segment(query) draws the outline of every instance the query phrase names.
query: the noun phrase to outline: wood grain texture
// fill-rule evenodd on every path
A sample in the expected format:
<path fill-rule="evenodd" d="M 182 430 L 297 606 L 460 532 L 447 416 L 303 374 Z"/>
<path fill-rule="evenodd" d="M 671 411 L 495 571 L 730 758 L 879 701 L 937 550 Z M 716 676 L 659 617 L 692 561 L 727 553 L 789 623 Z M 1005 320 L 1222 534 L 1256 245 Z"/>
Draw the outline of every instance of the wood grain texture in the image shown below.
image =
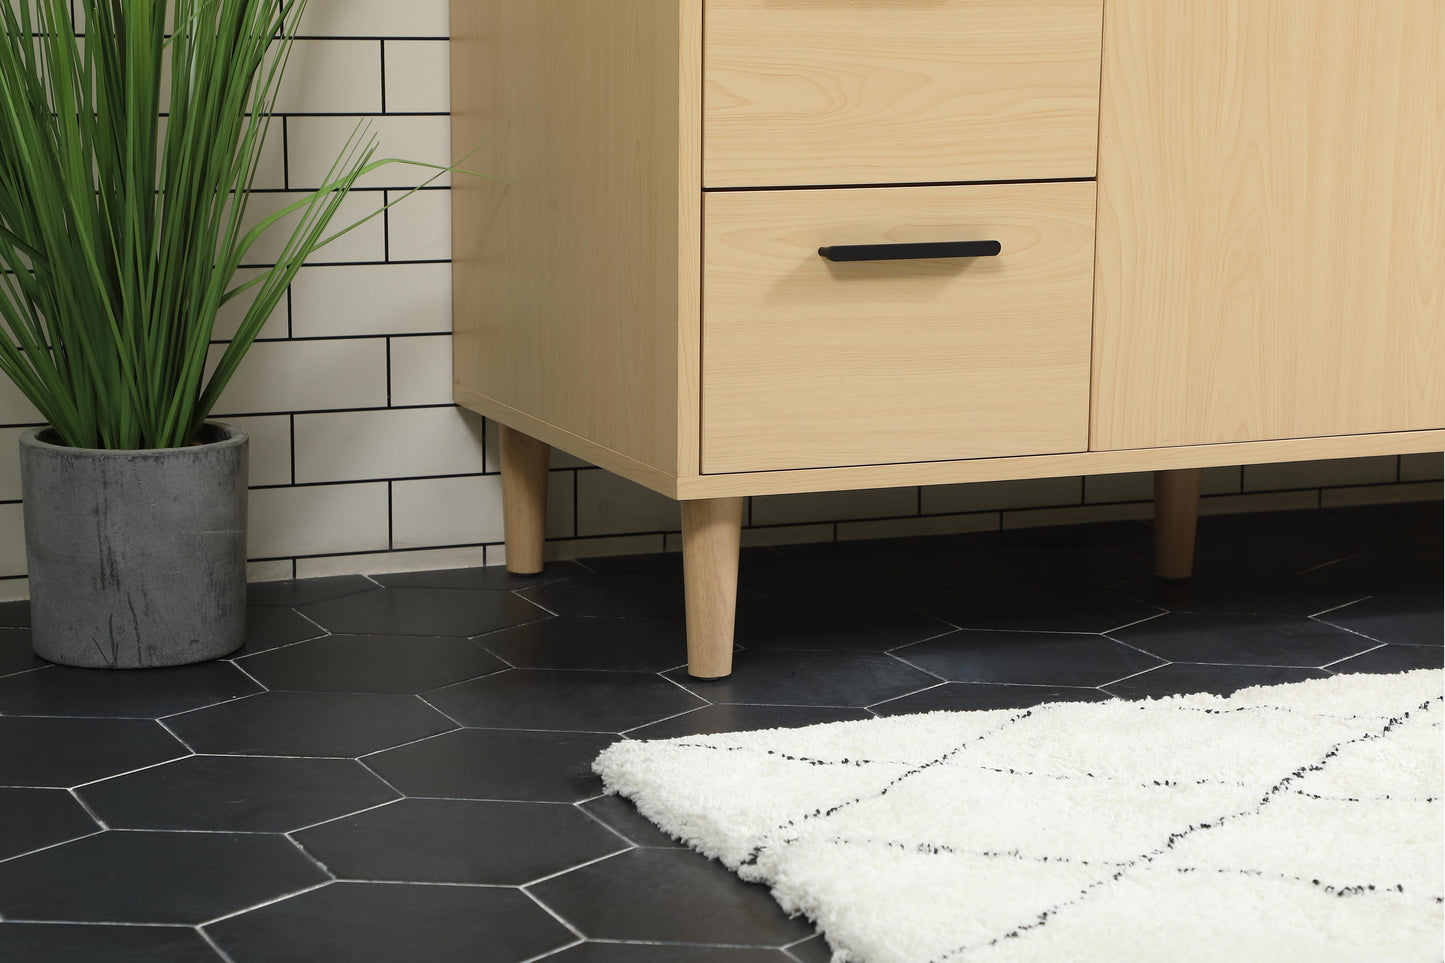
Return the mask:
<path fill-rule="evenodd" d="M 700 50 L 683 48 L 683 36 L 697 37 L 698 3 L 643 0 L 452 0 L 452 141 L 458 157 L 484 141 L 488 146 L 465 165 L 499 179 L 454 178 L 453 197 L 455 384 L 666 473 L 678 470 L 679 329 L 696 324 L 696 265 L 698 176 L 686 158 L 696 156 L 697 99 L 681 100 L 680 77 L 700 72 Z"/>
<path fill-rule="evenodd" d="M 1086 448 L 1094 189 L 1091 182 L 1053 184 L 710 193 L 706 198 L 703 311 L 703 471 L 707 473 L 787 469 L 1082 450 Z M 820 245 L 997 239 L 1004 249 L 998 257 L 834 263 L 818 256 Z"/>
<path fill-rule="evenodd" d="M 543 570 L 547 496 L 550 450 L 548 445 L 521 432 L 502 425 L 498 426 L 503 496 L 504 531 L 507 571 L 519 574 L 535 574 Z"/>
<path fill-rule="evenodd" d="M 686 612 L 688 671 L 691 676 L 707 680 L 730 675 L 733 654 L 739 555 L 743 499 L 739 497 L 684 501 L 681 506 Z"/>
<path fill-rule="evenodd" d="M 677 498 L 677 477 L 676 473 L 664 471 L 601 445 L 587 438 L 541 420 L 524 411 L 504 405 L 492 398 L 461 386 L 453 386 L 457 403 L 502 425 L 509 426 L 545 443 L 669 497 Z"/>
<path fill-rule="evenodd" d="M 678 190 L 678 248 L 676 255 L 678 284 L 677 335 L 677 407 L 676 474 L 691 477 L 700 473 L 701 365 L 702 151 L 702 70 L 703 18 L 699 0 L 686 0 L 680 17 L 677 82 L 679 91 Z"/>
<path fill-rule="evenodd" d="M 1167 579 L 1187 579 L 1192 575 L 1202 477 L 1202 468 L 1159 470 L 1154 473 L 1154 524 L 1155 574 Z"/>
<path fill-rule="evenodd" d="M 1182 4 L 1159 0 L 1110 0 L 1106 6 L 1099 173 L 1098 254 L 1091 447 L 1119 449 L 1425 429 L 1445 426 L 1445 125 L 1445 4 L 1438 0 L 1216 0 Z"/>
<path fill-rule="evenodd" d="M 802 470 L 731 473 L 676 480 L 673 497 L 684 499 L 744 495 L 757 495 L 978 482 L 1268 463 L 1440 451 L 1445 448 L 1445 430 L 1425 431 L 1113 451 L 1096 451 L 1043 455 Z"/>
<path fill-rule="evenodd" d="M 704 182 L 707 187 L 797 186 L 1093 177 L 1095 169 L 1102 0 L 705 0 Z"/>

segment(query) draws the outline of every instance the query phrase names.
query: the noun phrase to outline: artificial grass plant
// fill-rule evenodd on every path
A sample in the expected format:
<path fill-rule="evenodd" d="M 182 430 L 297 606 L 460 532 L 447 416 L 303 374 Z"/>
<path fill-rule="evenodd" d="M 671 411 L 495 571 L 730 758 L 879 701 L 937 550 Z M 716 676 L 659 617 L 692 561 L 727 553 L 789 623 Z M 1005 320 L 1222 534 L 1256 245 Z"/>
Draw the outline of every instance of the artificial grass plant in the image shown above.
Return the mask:
<path fill-rule="evenodd" d="M 260 219 L 245 216 L 277 94 L 305 0 L 77 0 L 73 22 L 70 0 L 0 0 L 5 36 L 0 49 L 0 366 L 69 446 L 118 449 L 167 448 L 189 445 L 307 256 L 361 222 L 332 231 L 331 222 L 359 177 L 393 159 L 375 160 L 376 142 L 357 127 L 319 189 Z M 220 306 L 243 294 L 251 298 L 238 329 L 207 376 L 213 331 Z M 270 230 L 287 235 L 276 262 L 240 284 L 235 278 L 259 239 Z"/>

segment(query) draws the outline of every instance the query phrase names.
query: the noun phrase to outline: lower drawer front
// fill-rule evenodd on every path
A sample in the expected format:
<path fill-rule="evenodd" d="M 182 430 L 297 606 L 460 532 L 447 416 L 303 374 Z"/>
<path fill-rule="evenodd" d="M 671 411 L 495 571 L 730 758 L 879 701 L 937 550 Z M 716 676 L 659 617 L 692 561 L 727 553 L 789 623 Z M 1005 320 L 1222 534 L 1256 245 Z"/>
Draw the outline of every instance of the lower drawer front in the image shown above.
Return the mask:
<path fill-rule="evenodd" d="M 715 473 L 862 465 L 1080 451 L 1087 449 L 1095 188 L 1092 182 L 709 193 L 705 197 L 702 351 L 702 472 Z M 819 247 L 997 240 L 998 256 L 834 262 L 820 255 Z"/>

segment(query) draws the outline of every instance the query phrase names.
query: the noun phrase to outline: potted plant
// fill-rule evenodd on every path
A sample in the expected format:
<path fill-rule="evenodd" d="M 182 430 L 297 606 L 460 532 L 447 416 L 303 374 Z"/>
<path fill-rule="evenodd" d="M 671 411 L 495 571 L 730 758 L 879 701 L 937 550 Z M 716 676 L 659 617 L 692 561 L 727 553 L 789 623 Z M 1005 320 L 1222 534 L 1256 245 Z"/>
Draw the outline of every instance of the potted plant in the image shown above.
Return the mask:
<path fill-rule="evenodd" d="M 0 270 L 0 367 L 50 424 L 21 438 L 21 464 L 34 648 L 41 657 L 69 665 L 119 667 L 175 665 L 224 656 L 244 643 L 247 438 L 238 428 L 206 421 L 208 414 L 307 256 L 357 224 L 334 230 L 331 221 L 359 177 L 389 160 L 374 160 L 376 144 L 358 127 L 321 188 L 264 217 L 246 217 L 264 140 L 304 0 L 77 0 L 85 37 L 78 38 L 69 0 L 29 0 L 0 6 Z M 237 331 L 209 371 L 208 358 L 218 309 L 243 294 L 252 298 Z M 259 238 L 274 230 L 287 236 L 275 264 L 240 284 L 235 277 Z"/>

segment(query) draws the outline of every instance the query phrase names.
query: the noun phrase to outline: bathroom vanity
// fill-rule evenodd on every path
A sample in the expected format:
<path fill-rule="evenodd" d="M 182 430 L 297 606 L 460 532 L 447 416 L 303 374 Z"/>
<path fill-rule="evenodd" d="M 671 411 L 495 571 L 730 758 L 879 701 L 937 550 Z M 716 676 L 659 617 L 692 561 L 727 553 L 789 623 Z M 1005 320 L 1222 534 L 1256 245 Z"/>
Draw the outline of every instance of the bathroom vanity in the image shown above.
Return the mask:
<path fill-rule="evenodd" d="M 548 449 L 554 446 L 682 502 L 690 673 L 713 678 L 730 672 L 741 504 L 750 495 L 1154 470 L 1159 572 L 1188 576 L 1201 467 L 1445 450 L 1445 3 L 1440 0 L 451 0 L 452 125 L 455 150 L 486 144 L 465 166 L 497 178 L 458 177 L 453 185 L 455 401 L 500 424 L 508 567 L 519 573 L 541 569 Z"/>

